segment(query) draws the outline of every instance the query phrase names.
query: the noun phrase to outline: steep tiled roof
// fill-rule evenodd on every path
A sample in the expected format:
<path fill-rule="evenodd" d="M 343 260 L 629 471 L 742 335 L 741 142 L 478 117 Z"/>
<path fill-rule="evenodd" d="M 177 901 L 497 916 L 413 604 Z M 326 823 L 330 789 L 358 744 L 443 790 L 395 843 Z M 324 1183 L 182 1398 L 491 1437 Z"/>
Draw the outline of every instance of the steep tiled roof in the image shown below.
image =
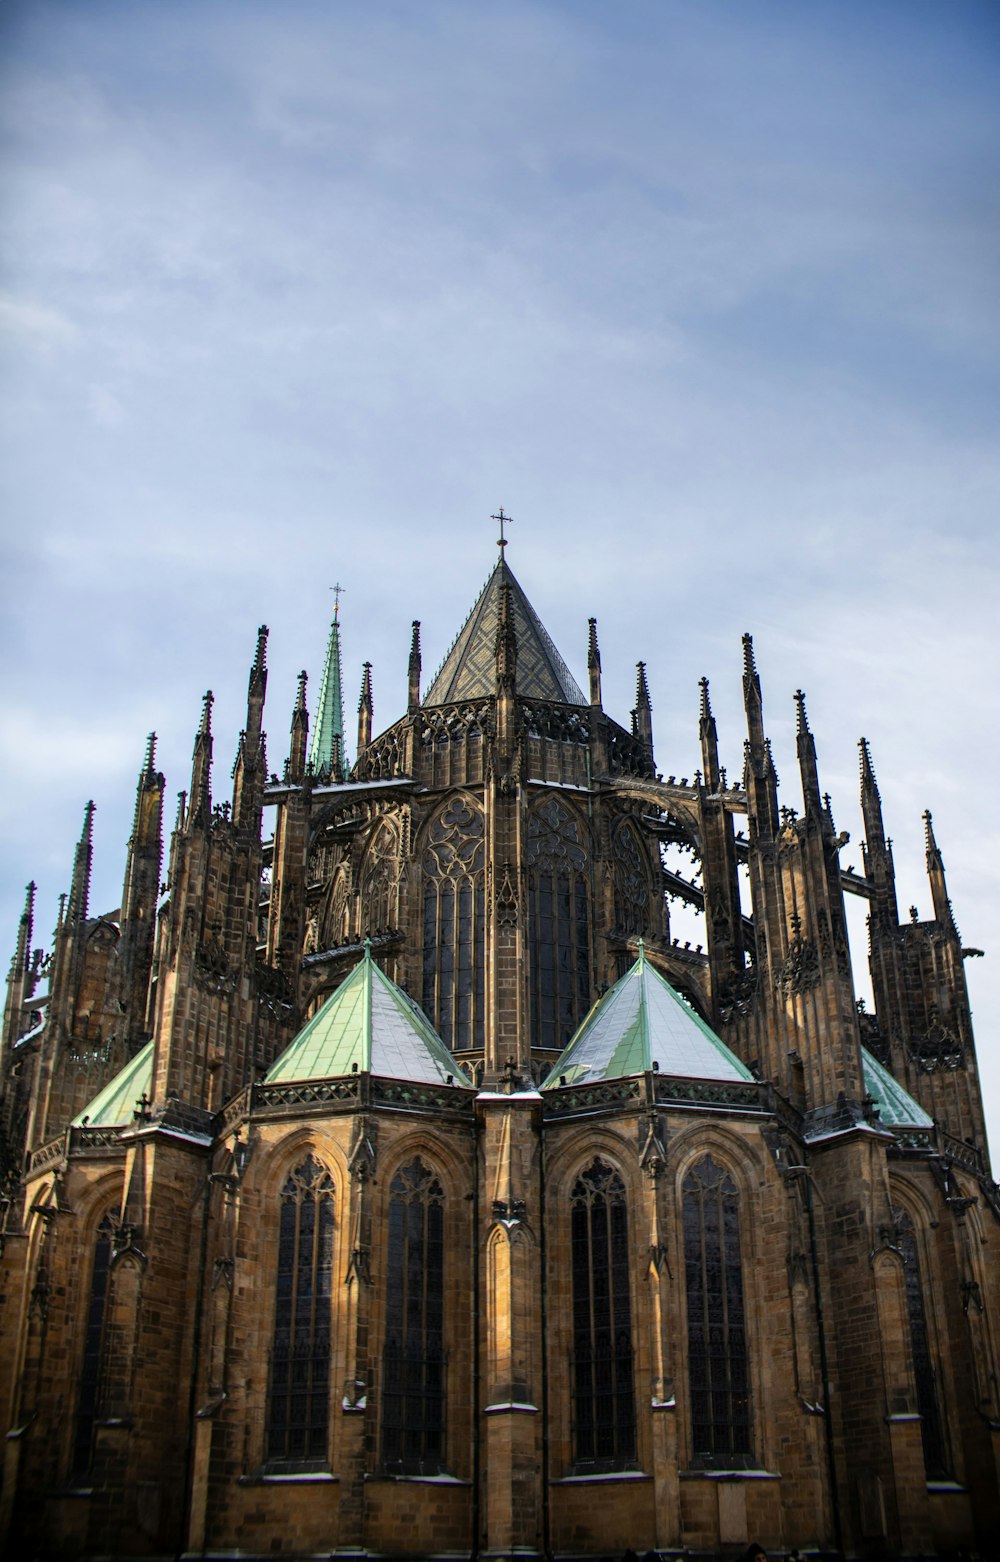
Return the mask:
<path fill-rule="evenodd" d="M 880 1122 L 889 1128 L 901 1126 L 927 1128 L 933 1127 L 933 1120 L 926 1112 L 905 1090 L 894 1077 L 872 1054 L 862 1046 L 861 1050 L 864 1086 L 878 1108 Z"/>
<path fill-rule="evenodd" d="M 495 657 L 502 585 L 509 586 L 517 647 L 517 691 L 523 696 L 580 706 L 588 703 L 509 567 L 501 560 L 492 573 L 421 703 L 428 707 L 491 695 L 495 692 Z"/>
<path fill-rule="evenodd" d="M 366 947 L 363 959 L 272 1065 L 265 1080 L 271 1083 L 345 1076 L 355 1071 L 391 1078 L 444 1084 L 450 1075 L 455 1086 L 470 1088 L 455 1060 L 414 1002 L 380 970 Z"/>
<path fill-rule="evenodd" d="M 93 1099 L 72 1121 L 72 1127 L 109 1127 L 126 1126 L 132 1122 L 137 1101 L 144 1095 L 148 1096 L 152 1081 L 153 1057 L 153 1042 L 149 1041 L 139 1051 L 98 1093 Z"/>
<path fill-rule="evenodd" d="M 568 1083 L 592 1082 L 602 1078 L 638 1075 L 654 1068 L 664 1075 L 687 1078 L 750 1081 L 754 1076 L 646 959 L 641 946 L 639 957 L 630 970 L 595 1005 L 553 1068 L 544 1085 L 557 1085 L 564 1076 Z"/>

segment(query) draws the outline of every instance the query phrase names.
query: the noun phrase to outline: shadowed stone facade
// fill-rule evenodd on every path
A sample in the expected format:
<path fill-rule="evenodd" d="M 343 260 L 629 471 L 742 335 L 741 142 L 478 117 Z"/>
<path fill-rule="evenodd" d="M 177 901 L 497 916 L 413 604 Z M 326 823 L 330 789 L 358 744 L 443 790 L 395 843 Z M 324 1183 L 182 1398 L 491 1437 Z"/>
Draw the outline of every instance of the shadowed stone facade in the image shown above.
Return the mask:
<path fill-rule="evenodd" d="M 1 1071 L 0 1382 L 6 1431 L 0 1523 L 11 1556 L 479 1556 L 732 1555 L 755 1537 L 771 1552 L 942 1557 L 998 1534 L 1000 1199 L 990 1172 L 960 940 L 929 815 L 925 827 L 933 918 L 901 923 L 870 750 L 861 746 L 864 873 L 844 869 L 802 696 L 797 695 L 801 810 L 780 805 L 750 638 L 743 647 L 747 740 L 739 786 L 721 768 L 707 680 L 700 694 L 701 769 L 690 782 L 657 773 L 645 666 L 628 728 L 603 711 L 597 625 L 591 619 L 584 695 L 502 557 L 423 698 L 418 624 L 413 626 L 406 715 L 376 736 L 370 667 L 364 670 L 355 765 L 345 763 L 336 619 L 313 734 L 301 675 L 283 774 L 268 773 L 263 734 L 267 630 L 259 631 L 229 802 L 212 801 L 212 697 L 207 695 L 161 885 L 163 781 L 150 743 L 140 777 L 121 908 L 92 915 L 90 804 L 50 957 L 34 949 L 31 886 L 9 977 Z M 844 893 L 868 900 L 874 1012 L 856 1003 Z M 678 898 L 704 914 L 704 950 L 672 937 L 669 904 Z M 675 847 L 690 852 L 694 872 L 674 869 Z"/>

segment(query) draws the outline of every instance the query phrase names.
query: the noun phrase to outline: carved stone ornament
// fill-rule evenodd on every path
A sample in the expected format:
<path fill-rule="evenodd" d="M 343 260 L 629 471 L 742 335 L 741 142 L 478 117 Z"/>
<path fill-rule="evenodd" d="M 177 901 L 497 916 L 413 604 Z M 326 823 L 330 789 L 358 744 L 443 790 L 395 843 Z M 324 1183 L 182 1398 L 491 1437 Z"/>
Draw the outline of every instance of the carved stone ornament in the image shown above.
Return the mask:
<path fill-rule="evenodd" d="M 818 984 L 820 977 L 819 954 L 815 943 L 802 937 L 800 919 L 796 914 L 791 921 L 793 934 L 786 957 L 777 975 L 776 984 L 778 991 L 786 996 L 810 990 Z"/>
<path fill-rule="evenodd" d="M 515 886 L 513 865 L 508 861 L 503 864 L 502 875 L 496 897 L 496 916 L 499 925 L 517 927 L 519 906 L 517 891 Z"/>

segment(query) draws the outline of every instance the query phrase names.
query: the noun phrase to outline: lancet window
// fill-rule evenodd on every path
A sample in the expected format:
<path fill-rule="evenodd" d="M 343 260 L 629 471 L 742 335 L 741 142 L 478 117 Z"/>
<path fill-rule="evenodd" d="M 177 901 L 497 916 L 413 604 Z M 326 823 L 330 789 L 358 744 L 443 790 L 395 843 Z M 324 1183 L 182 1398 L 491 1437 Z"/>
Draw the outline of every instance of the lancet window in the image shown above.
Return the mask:
<path fill-rule="evenodd" d="M 395 927 L 397 922 L 397 897 L 399 870 L 398 839 L 391 827 L 383 822 L 377 829 L 370 844 L 361 881 L 361 915 L 363 932 L 385 931 Z"/>
<path fill-rule="evenodd" d="M 948 1473 L 943 1424 L 929 1335 L 915 1232 L 908 1213 L 902 1211 L 898 1218 L 899 1244 L 903 1255 L 905 1292 L 917 1399 L 917 1408 L 921 1418 L 921 1431 L 925 1469 L 928 1479 L 940 1479 Z"/>
<path fill-rule="evenodd" d="M 529 887 L 528 932 L 530 955 L 529 975 L 533 1045 L 564 1046 L 590 1007 L 589 889 L 587 875 L 587 855 L 581 840 L 581 827 L 575 817 L 554 798 L 549 798 L 529 815 L 527 853 Z"/>
<path fill-rule="evenodd" d="M 443 1252 L 444 1194 L 438 1178 L 417 1158 L 393 1176 L 389 1198 L 385 1344 L 383 1358 L 382 1416 L 382 1464 L 385 1471 L 409 1474 L 435 1474 L 443 1469 L 445 1420 L 445 1363 L 443 1337 L 444 1275 Z"/>
<path fill-rule="evenodd" d="M 648 865 L 642 850 L 635 827 L 630 821 L 622 820 L 616 826 L 613 833 L 615 931 L 623 935 L 649 933 L 649 896 Z"/>
<path fill-rule="evenodd" d="M 745 1468 L 753 1465 L 750 1384 L 742 1272 L 739 1199 L 736 1185 L 728 1172 L 707 1155 L 688 1172 L 683 1185 L 683 1226 L 687 1307 L 692 1466 L 700 1468 Z"/>
<path fill-rule="evenodd" d="M 326 1461 L 328 1449 L 331 1311 L 334 1234 L 334 1185 L 326 1169 L 310 1155 L 288 1175 L 280 1196 L 277 1290 L 267 1420 L 267 1459 L 272 1462 L 317 1464 Z"/>
<path fill-rule="evenodd" d="M 105 1347 L 105 1330 L 109 1277 L 114 1235 L 114 1224 L 110 1210 L 97 1227 L 85 1324 L 74 1446 L 74 1472 L 84 1473 L 89 1469 L 93 1451 L 94 1430 L 99 1415 Z"/>
<path fill-rule="evenodd" d="M 624 1183 L 613 1169 L 597 1158 L 577 1180 L 571 1194 L 571 1230 L 573 1325 L 572 1385 L 574 1458 L 579 1470 L 607 1471 L 630 1467 L 636 1458 L 636 1428 L 628 1252 L 627 1208 Z"/>
<path fill-rule="evenodd" d="M 485 921 L 485 851 L 483 814 L 465 799 L 457 796 L 430 825 L 423 857 L 423 1005 L 445 1043 L 455 1050 L 484 1045 Z"/>

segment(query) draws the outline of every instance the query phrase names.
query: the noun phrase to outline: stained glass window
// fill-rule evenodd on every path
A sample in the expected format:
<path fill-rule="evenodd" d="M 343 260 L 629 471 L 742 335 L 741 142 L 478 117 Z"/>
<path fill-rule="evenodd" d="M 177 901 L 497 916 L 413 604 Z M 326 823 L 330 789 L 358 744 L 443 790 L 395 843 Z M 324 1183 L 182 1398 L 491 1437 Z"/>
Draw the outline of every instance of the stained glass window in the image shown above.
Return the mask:
<path fill-rule="evenodd" d="M 424 890 L 423 1007 L 447 1045 L 456 1050 L 484 1045 L 485 949 L 485 852 L 483 815 L 465 799 L 456 797 L 430 825 L 423 857 Z"/>
<path fill-rule="evenodd" d="M 918 1407 L 920 1418 L 925 1471 L 928 1478 L 939 1479 L 948 1474 L 944 1435 L 935 1373 L 929 1338 L 915 1233 L 909 1216 L 904 1211 L 899 1217 L 900 1246 L 904 1260 L 905 1291 Z"/>
<path fill-rule="evenodd" d="M 97 1228 L 86 1317 L 75 1434 L 73 1467 L 75 1473 L 84 1474 L 89 1470 L 93 1451 L 94 1429 L 99 1416 L 104 1350 L 105 1323 L 109 1276 L 114 1227 L 110 1210 L 104 1217 Z"/>
<path fill-rule="evenodd" d="M 573 815 L 552 797 L 529 815 L 527 853 L 529 884 L 528 926 L 532 1045 L 553 1047 L 565 1045 L 590 1007 L 590 955 L 587 856 L 581 841 L 581 828 Z"/>
<path fill-rule="evenodd" d="M 738 1193 L 731 1175 L 707 1155 L 688 1172 L 683 1184 L 683 1225 L 687 1306 L 692 1466 L 700 1468 L 745 1468 L 753 1465 L 749 1363 L 745 1324 Z"/>
<path fill-rule="evenodd" d="M 280 1194 L 279 1241 L 276 1307 L 267 1420 L 267 1457 L 269 1461 L 323 1463 L 328 1455 L 330 1341 L 334 1224 L 333 1207 L 334 1187 L 328 1172 L 310 1154 L 289 1176 Z"/>
<path fill-rule="evenodd" d="M 573 1405 L 573 1439 L 575 1463 L 579 1470 L 609 1471 L 635 1465 L 636 1435 L 628 1250 L 627 1211 L 624 1183 L 615 1171 L 597 1158 L 576 1181 L 571 1196 L 573 1347 L 571 1378 Z"/>
<path fill-rule="evenodd" d="M 382 1418 L 382 1466 L 388 1473 L 433 1474 L 442 1471 L 444 1454 L 443 1231 L 443 1192 L 437 1177 L 418 1158 L 397 1172 L 390 1185 L 385 1344 L 383 1358 Z"/>

